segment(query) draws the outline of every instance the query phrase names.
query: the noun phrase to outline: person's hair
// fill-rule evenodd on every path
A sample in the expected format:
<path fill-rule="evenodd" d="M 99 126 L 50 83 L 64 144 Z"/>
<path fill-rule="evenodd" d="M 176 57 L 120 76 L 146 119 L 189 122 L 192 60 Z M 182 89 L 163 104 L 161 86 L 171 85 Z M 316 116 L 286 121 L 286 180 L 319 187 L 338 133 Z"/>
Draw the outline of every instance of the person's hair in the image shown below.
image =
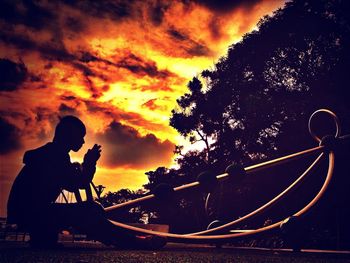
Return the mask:
<path fill-rule="evenodd" d="M 78 130 L 83 135 L 87 134 L 86 133 L 86 128 L 83 122 L 78 118 L 74 116 L 70 115 L 60 118 L 59 122 L 56 127 L 55 131 L 54 140 L 67 139 L 70 135 L 72 132 L 72 130 Z"/>

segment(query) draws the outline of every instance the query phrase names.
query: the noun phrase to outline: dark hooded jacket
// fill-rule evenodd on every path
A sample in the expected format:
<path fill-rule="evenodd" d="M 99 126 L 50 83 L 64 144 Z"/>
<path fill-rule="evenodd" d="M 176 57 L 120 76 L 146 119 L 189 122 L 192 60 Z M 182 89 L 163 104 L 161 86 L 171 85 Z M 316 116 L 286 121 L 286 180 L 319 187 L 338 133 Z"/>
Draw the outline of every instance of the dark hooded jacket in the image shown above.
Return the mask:
<path fill-rule="evenodd" d="M 41 147 L 26 152 L 23 159 L 24 166 L 14 181 L 10 194 L 7 206 L 8 218 L 8 223 L 20 223 L 28 221 L 32 217 L 45 213 L 52 203 L 56 201 L 62 189 L 70 191 L 74 191 L 80 188 L 84 188 L 89 184 L 91 177 L 84 174 L 79 164 L 71 163 L 69 154 L 63 151 L 54 143 L 49 143 Z"/>

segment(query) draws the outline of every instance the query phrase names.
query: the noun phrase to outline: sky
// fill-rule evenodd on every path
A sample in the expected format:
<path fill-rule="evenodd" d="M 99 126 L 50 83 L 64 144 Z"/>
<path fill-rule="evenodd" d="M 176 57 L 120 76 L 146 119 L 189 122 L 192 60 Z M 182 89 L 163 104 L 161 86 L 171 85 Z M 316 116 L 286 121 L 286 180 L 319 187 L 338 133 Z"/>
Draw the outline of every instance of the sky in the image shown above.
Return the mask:
<path fill-rule="evenodd" d="M 0 149 L 0 216 L 5 216 L 7 198 L 14 179 L 23 165 L 22 158 L 25 151 L 36 148 L 52 140 L 54 129 L 61 116 L 76 115 L 86 124 L 87 130 L 84 147 L 77 153 L 71 154 L 72 161 L 81 161 L 84 154 L 95 143 L 102 144 L 102 153 L 94 179 L 96 185 L 101 184 L 107 187 L 105 191 L 115 191 L 122 188 L 139 189 L 148 181 L 145 173 L 160 166 L 170 167 L 174 165 L 174 146 L 180 144 L 189 145 L 169 124 L 170 111 L 176 107 L 176 99 L 185 93 L 188 81 L 205 69 L 213 68 L 216 61 L 226 54 L 228 46 L 239 41 L 243 35 L 255 29 L 259 19 L 284 5 L 283 0 L 213 1 L 186 0 L 178 1 L 151 0 L 139 1 L 120 0 L 112 1 L 1 1 L 0 6 Z"/>

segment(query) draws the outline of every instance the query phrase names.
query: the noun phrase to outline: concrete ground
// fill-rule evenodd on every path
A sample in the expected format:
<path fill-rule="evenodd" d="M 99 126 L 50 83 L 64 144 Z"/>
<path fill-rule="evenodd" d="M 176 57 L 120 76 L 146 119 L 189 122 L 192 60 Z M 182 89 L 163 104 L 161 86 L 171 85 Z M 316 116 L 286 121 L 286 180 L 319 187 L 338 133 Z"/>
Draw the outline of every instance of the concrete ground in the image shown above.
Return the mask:
<path fill-rule="evenodd" d="M 251 263 L 258 262 L 311 262 L 309 263 L 318 262 L 350 262 L 350 252 L 344 250 L 343 252 L 310 250 L 296 253 L 289 250 L 279 250 L 224 247 L 220 249 L 211 246 L 201 245 L 178 244 L 170 243 L 164 248 L 158 251 L 138 250 L 120 250 L 104 246 L 98 243 L 90 242 L 70 242 L 64 243 L 64 248 L 47 250 L 33 249 L 29 248 L 27 243 L 23 242 L 0 242 L 0 262 L 31 262 L 35 263 L 58 262 L 86 263 L 87 262 L 104 262 L 108 263 L 113 262 L 150 262 L 154 263 L 159 262 L 174 262 L 178 263 L 187 262 L 247 262 Z"/>

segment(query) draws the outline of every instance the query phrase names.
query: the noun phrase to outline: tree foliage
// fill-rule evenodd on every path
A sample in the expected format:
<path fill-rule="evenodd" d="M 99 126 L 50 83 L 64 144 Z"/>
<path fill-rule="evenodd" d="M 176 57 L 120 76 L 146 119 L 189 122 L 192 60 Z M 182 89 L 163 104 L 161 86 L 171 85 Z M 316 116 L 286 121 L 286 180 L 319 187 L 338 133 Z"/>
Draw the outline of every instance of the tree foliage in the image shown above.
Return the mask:
<path fill-rule="evenodd" d="M 175 169 L 160 168 L 146 173 L 150 180 L 146 188 L 151 189 L 160 182 L 166 182 L 174 186 L 194 181 L 198 173 L 208 169 L 220 173 L 232 162 L 247 165 L 315 146 L 315 142 L 310 138 L 307 127 L 308 119 L 312 112 L 321 108 L 327 108 L 337 113 L 342 123 L 344 134 L 350 133 L 350 89 L 348 83 L 348 73 L 350 66 L 350 2 L 343 0 L 295 0 L 287 3 L 283 9 L 279 9 L 271 16 L 264 17 L 258 24 L 258 29 L 244 36 L 241 41 L 229 47 L 227 54 L 218 61 L 213 69 L 203 71 L 200 77 L 194 77 L 188 84 L 188 91 L 177 100 L 177 107 L 172 112 L 170 123 L 179 133 L 193 143 L 203 142 L 205 146 L 202 150 L 183 151 L 183 146 L 177 146 L 175 151 L 179 156 L 177 160 L 179 168 Z M 278 174 L 285 174 L 278 179 L 264 176 L 234 186 L 228 186 L 229 201 L 221 199 L 226 187 L 220 189 L 220 205 L 235 213 L 228 215 L 220 215 L 225 219 L 239 216 L 265 202 L 268 197 L 279 191 L 293 179 L 291 175 L 303 169 L 301 164 L 274 171 Z M 323 135 L 335 132 L 332 125 L 322 118 L 322 124 L 317 131 Z M 321 182 L 313 182 L 303 188 L 302 196 L 311 195 Z M 183 208 L 189 209 L 187 215 L 193 218 L 198 214 L 193 207 L 188 205 L 191 201 L 185 198 Z M 303 203 L 291 201 L 288 206 L 281 208 L 276 214 Z M 344 179 L 345 185 L 350 182 Z"/>
<path fill-rule="evenodd" d="M 350 93 L 347 84 L 347 73 L 350 61 L 349 46 L 349 3 L 345 1 L 294 1 L 286 4 L 286 8 L 276 11 L 273 16 L 264 17 L 259 23 L 259 29 L 244 36 L 242 41 L 230 47 L 226 56 L 221 58 L 213 70 L 206 70 L 201 72 L 206 84 L 205 91 L 200 81 L 196 77 L 188 84 L 189 92 L 178 100 L 178 109 L 173 111 L 170 124 L 185 136 L 196 133 L 203 139 L 212 138 L 212 144 L 205 149 L 211 152 L 211 164 L 221 168 L 231 161 L 247 164 L 264 158 L 277 156 L 310 146 L 310 141 L 306 126 L 308 118 L 312 112 L 320 108 L 329 108 L 339 114 L 345 127 L 349 122 L 349 105 Z"/>

